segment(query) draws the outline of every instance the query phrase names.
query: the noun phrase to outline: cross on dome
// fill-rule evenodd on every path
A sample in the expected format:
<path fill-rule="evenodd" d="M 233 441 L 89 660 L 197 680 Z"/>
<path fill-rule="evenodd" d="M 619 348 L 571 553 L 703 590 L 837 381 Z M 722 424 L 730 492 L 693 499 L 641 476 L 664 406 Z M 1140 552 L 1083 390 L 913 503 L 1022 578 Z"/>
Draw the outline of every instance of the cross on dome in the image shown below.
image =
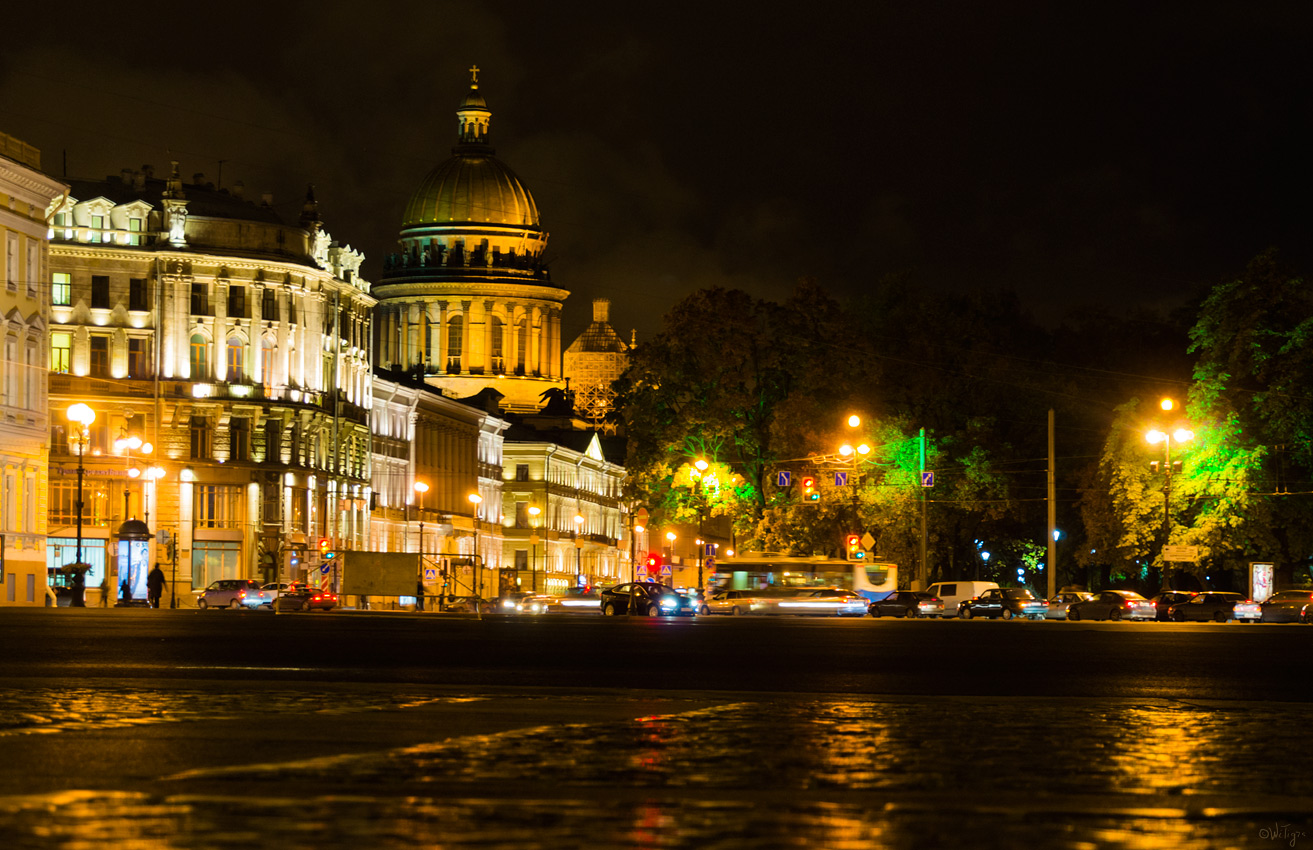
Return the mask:
<path fill-rule="evenodd" d="M 478 69 L 477 64 L 468 69 L 471 74 L 471 88 L 477 88 L 478 81 L 477 79 L 477 75 L 480 69 Z"/>

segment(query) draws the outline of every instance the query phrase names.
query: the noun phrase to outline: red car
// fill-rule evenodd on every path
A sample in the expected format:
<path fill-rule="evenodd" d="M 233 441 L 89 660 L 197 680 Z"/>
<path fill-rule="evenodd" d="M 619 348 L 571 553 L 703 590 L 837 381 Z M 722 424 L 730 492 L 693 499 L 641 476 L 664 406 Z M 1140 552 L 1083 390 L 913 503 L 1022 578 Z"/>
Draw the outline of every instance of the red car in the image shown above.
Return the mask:
<path fill-rule="evenodd" d="M 272 607 L 277 598 L 283 600 L 277 605 L 281 611 L 311 610 L 330 610 L 338 606 L 338 597 L 330 591 L 321 590 L 301 582 L 294 582 L 289 584 L 267 584 L 263 589 L 268 596 L 267 606 Z"/>

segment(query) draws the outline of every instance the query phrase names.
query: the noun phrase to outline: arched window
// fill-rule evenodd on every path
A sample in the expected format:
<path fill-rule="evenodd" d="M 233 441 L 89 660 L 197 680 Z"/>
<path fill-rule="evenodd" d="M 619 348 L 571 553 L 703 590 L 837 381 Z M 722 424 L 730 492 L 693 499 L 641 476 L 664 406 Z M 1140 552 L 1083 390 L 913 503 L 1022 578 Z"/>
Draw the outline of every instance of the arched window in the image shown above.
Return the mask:
<path fill-rule="evenodd" d="M 190 348 L 189 359 L 191 380 L 206 381 L 209 377 L 208 368 L 208 342 L 202 334 L 193 334 L 190 339 Z"/>
<path fill-rule="evenodd" d="M 245 345 L 239 337 L 229 337 L 227 344 L 227 375 L 226 380 L 230 383 L 238 383 L 244 380 L 244 363 Z"/>
<path fill-rule="evenodd" d="M 261 351 L 261 371 L 262 383 L 266 386 L 273 386 L 275 373 L 275 351 L 274 342 L 268 338 L 262 340 Z"/>
<path fill-rule="evenodd" d="M 463 335 L 464 327 L 463 316 L 452 316 L 448 323 L 447 373 L 461 373 L 461 355 L 463 344 Z"/>
<path fill-rule="evenodd" d="M 521 317 L 516 324 L 516 362 L 515 375 L 522 375 L 526 374 L 527 364 L 527 349 L 528 341 L 527 322 L 525 318 Z"/>
<path fill-rule="evenodd" d="M 505 372 L 504 355 L 504 336 L 503 323 L 500 317 L 493 315 L 490 322 L 492 338 L 491 342 L 490 365 L 492 372 L 496 374 L 501 374 Z"/>

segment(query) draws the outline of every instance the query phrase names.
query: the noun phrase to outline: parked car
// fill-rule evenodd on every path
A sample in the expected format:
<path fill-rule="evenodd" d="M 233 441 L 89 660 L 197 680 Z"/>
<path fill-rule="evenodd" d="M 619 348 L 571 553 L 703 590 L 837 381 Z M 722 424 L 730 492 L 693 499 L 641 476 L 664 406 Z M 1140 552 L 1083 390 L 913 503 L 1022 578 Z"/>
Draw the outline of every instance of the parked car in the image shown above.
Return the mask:
<path fill-rule="evenodd" d="M 1287 590 L 1275 593 L 1261 604 L 1261 621 L 1274 623 L 1291 622 L 1309 623 L 1313 617 L 1313 591 L 1303 590 Z"/>
<path fill-rule="evenodd" d="M 229 608 L 234 609 L 255 608 L 268 603 L 265 593 L 257 582 L 247 579 L 223 579 L 215 581 L 201 592 L 197 600 L 197 606 L 202 609 L 211 608 Z"/>
<path fill-rule="evenodd" d="M 548 613 L 593 613 L 600 612 L 601 608 L 600 604 L 601 590 L 591 586 L 569 589 L 565 595 L 552 597 L 553 601 L 548 607 Z"/>
<path fill-rule="evenodd" d="M 926 592 L 942 600 L 944 607 L 945 616 L 953 617 L 958 614 L 961 603 L 981 595 L 991 589 L 1000 587 L 996 582 L 970 581 L 937 582 L 926 588 Z"/>
<path fill-rule="evenodd" d="M 1248 601 L 1240 593 L 1206 591 L 1195 595 L 1185 602 L 1173 605 L 1169 610 L 1171 619 L 1176 622 L 1200 622 L 1204 621 L 1225 622 L 1235 618 L 1235 604 Z"/>
<path fill-rule="evenodd" d="M 649 582 L 633 582 L 619 585 L 601 591 L 599 603 L 603 614 L 609 616 L 628 614 L 647 616 L 693 616 L 698 608 L 696 600 L 679 593 L 672 586 Z"/>
<path fill-rule="evenodd" d="M 780 599 L 778 603 L 778 613 L 802 615 L 865 616 L 868 612 L 869 600 L 860 594 L 847 589 L 831 587 L 829 588 L 807 588 Z"/>
<path fill-rule="evenodd" d="M 1073 591 L 1061 592 L 1049 600 L 1045 619 L 1067 619 L 1069 607 L 1078 602 L 1093 600 L 1096 596 L 1090 592 Z"/>
<path fill-rule="evenodd" d="M 272 607 L 277 606 L 280 611 L 316 610 L 331 610 L 338 606 L 338 596 L 328 591 L 323 591 L 318 588 L 303 582 L 293 582 L 289 583 L 268 583 L 261 588 L 265 595 L 264 607 Z"/>
<path fill-rule="evenodd" d="M 1169 612 L 1172 605 L 1188 601 L 1196 592 L 1188 591 L 1169 590 L 1158 593 L 1149 599 L 1156 605 L 1156 620 L 1165 622 L 1171 618 Z"/>
<path fill-rule="evenodd" d="M 1101 592 L 1093 599 L 1074 603 L 1069 606 L 1067 620 L 1073 622 L 1081 620 L 1153 620 L 1156 616 L 1157 610 L 1154 604 L 1137 592 L 1128 590 L 1110 590 Z"/>
<path fill-rule="evenodd" d="M 868 613 L 873 617 L 889 616 L 910 618 L 923 617 L 937 618 L 943 616 L 944 604 L 942 600 L 926 592 L 896 591 L 882 599 L 871 602 L 868 607 Z"/>
<path fill-rule="evenodd" d="M 1032 619 L 1043 619 L 1047 608 L 1047 603 L 1025 588 L 1000 588 L 996 587 L 958 605 L 958 617 L 965 619 L 980 617 L 1011 619 L 1021 617 Z"/>

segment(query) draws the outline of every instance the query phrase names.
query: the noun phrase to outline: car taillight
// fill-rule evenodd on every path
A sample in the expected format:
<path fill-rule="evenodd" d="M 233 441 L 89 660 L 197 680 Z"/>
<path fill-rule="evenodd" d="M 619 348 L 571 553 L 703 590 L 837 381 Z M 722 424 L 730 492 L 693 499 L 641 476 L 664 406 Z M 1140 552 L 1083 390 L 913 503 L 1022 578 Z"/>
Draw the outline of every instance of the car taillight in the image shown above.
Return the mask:
<path fill-rule="evenodd" d="M 238 597 L 239 599 L 243 599 L 247 596 L 247 592 L 243 590 L 244 591 L 239 591 Z"/>

